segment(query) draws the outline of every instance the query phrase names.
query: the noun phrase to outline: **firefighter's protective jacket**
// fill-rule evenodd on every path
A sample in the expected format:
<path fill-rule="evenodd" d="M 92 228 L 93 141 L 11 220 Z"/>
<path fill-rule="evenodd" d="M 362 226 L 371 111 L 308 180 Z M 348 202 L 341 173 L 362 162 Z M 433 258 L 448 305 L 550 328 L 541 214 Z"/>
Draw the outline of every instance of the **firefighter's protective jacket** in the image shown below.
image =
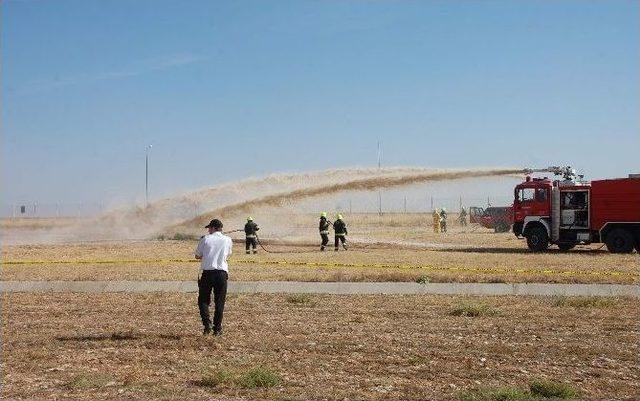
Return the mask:
<path fill-rule="evenodd" d="M 347 229 L 346 225 L 343 220 L 339 219 L 333 223 L 335 234 L 336 235 L 347 235 Z"/>
<path fill-rule="evenodd" d="M 330 224 L 328 220 L 324 217 L 321 217 L 319 223 L 319 230 L 320 234 L 329 234 L 329 228 Z"/>
<path fill-rule="evenodd" d="M 256 237 L 256 233 L 259 229 L 259 227 L 256 223 L 252 221 L 248 221 L 245 225 L 244 227 L 244 231 L 246 236 L 246 238 L 254 238 Z"/>

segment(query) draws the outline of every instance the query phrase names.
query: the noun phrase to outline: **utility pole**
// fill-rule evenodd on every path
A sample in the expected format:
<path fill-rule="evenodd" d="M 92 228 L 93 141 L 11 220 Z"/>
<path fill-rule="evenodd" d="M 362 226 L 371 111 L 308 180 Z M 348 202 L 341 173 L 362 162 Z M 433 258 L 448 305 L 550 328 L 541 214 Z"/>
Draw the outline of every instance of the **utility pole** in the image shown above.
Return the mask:
<path fill-rule="evenodd" d="M 406 215 L 407 211 L 407 198 L 408 197 L 404 196 L 404 212 Z"/>
<path fill-rule="evenodd" d="M 381 168 L 382 150 L 382 144 L 380 140 L 378 140 L 377 145 L 377 162 L 378 170 L 382 169 Z M 380 216 L 382 216 L 382 209 L 381 190 L 379 190 L 378 197 L 378 207 L 379 205 L 378 211 Z"/>
<path fill-rule="evenodd" d="M 149 170 L 149 154 L 150 150 L 152 147 L 152 145 L 148 145 L 145 149 L 145 207 L 148 207 L 149 201 L 149 190 L 148 186 Z"/>

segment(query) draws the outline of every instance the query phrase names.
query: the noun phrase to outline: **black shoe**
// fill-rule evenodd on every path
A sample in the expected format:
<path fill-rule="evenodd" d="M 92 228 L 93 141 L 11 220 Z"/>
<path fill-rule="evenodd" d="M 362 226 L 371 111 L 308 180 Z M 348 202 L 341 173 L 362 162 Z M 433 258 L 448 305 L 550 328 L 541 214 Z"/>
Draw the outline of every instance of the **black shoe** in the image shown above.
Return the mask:
<path fill-rule="evenodd" d="M 222 328 L 218 329 L 216 329 L 213 331 L 213 335 L 216 336 L 222 336 L 223 332 Z"/>
<path fill-rule="evenodd" d="M 343 245 L 343 249 L 346 251 L 347 250 L 347 246 L 345 245 Z"/>
<path fill-rule="evenodd" d="M 207 335 L 211 334 L 212 330 L 210 327 L 205 327 L 203 331 L 203 336 L 207 336 Z"/>
<path fill-rule="evenodd" d="M 325 249 L 326 248 L 322 247 L 321 246 L 320 251 L 325 251 Z"/>
<path fill-rule="evenodd" d="M 253 254 L 257 254 L 259 252 L 257 251 L 253 251 Z"/>
<path fill-rule="evenodd" d="M 334 250 L 335 252 L 339 252 L 337 251 L 340 249 L 336 248 Z"/>

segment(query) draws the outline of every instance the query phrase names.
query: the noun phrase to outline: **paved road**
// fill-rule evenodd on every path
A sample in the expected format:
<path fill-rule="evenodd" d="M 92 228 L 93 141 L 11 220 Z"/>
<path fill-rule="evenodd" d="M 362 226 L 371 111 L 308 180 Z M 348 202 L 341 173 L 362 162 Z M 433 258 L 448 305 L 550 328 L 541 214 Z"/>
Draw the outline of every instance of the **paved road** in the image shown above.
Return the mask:
<path fill-rule="evenodd" d="M 264 281 L 262 282 L 229 282 L 229 293 L 301 293 L 324 294 L 431 294 L 454 295 L 513 295 L 546 296 L 560 295 L 569 296 L 621 296 L 640 297 L 640 285 L 590 284 L 566 284 L 520 283 L 509 284 L 497 283 L 435 283 L 423 284 L 404 282 L 301 282 Z M 93 293 L 123 292 L 128 293 L 155 292 L 197 292 L 197 284 L 193 281 L 0 281 L 0 292 L 70 292 Z"/>

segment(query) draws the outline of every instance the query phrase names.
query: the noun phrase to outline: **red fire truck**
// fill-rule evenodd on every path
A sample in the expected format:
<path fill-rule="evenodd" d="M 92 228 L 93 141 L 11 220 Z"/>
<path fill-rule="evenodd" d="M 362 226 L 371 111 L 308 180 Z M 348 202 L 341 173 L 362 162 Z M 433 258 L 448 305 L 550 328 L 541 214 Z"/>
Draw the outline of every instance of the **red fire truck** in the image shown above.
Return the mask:
<path fill-rule="evenodd" d="M 535 252 L 545 251 L 550 244 L 555 244 L 562 250 L 569 250 L 578 244 L 605 243 L 611 253 L 631 253 L 634 248 L 640 253 L 640 176 L 634 174 L 627 178 L 611 179 L 586 182 L 569 167 L 551 167 L 545 170 L 564 177 L 560 180 L 552 180 L 548 178 L 532 178 L 529 174 L 525 181 L 515 187 L 513 210 L 514 225 L 512 230 L 516 236 L 526 238 L 528 247 Z"/>

